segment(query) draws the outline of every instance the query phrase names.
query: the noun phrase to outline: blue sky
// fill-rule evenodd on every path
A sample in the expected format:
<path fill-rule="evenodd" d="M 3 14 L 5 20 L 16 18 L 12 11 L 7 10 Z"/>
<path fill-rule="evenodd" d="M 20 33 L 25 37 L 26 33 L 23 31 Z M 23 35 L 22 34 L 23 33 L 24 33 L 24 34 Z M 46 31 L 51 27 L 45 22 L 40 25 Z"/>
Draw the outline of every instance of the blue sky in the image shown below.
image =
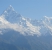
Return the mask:
<path fill-rule="evenodd" d="M 0 13 L 1 15 L 3 11 L 10 5 L 12 5 L 16 12 L 17 12 L 26 17 L 34 19 L 40 19 L 44 17 L 45 16 L 51 17 L 52 15 L 52 0 L 0 0 Z"/>

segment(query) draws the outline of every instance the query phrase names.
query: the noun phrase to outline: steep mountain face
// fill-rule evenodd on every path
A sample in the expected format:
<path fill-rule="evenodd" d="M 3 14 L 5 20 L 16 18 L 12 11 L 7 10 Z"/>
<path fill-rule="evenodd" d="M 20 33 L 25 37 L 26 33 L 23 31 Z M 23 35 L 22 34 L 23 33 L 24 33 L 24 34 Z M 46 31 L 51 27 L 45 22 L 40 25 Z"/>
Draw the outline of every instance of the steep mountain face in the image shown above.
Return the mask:
<path fill-rule="evenodd" d="M 12 23 L 15 23 L 20 21 L 20 19 L 22 16 L 16 12 L 15 11 L 11 5 L 3 12 L 2 16 L 3 14 L 4 16 L 4 18 L 8 21 Z"/>
<path fill-rule="evenodd" d="M 11 5 L 1 14 L 3 15 L 0 15 L 0 50 L 52 50 L 52 17 L 47 17 L 45 16 L 43 20 L 37 21 L 39 20 L 34 20 L 27 18 L 24 17 L 16 12 Z"/>

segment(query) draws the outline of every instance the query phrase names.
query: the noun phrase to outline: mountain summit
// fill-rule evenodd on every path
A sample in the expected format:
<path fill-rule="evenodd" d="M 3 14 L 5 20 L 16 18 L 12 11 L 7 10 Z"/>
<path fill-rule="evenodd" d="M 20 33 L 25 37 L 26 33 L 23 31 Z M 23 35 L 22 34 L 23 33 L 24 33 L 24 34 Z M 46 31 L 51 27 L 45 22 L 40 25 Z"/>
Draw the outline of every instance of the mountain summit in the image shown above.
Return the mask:
<path fill-rule="evenodd" d="M 17 13 L 11 5 L 3 12 L 2 16 L 3 15 L 4 15 L 6 20 L 12 23 L 17 22 L 17 20 L 20 20 L 18 19 L 22 16 L 21 15 Z"/>

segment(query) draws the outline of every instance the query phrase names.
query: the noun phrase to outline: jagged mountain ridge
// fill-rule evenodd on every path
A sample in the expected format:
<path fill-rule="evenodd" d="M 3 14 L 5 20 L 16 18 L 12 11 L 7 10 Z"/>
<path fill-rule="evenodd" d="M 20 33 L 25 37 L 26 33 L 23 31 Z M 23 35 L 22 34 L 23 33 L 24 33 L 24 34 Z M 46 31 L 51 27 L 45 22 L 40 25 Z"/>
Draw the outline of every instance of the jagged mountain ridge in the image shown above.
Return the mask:
<path fill-rule="evenodd" d="M 11 5 L 3 12 L 2 15 L 0 16 L 0 29 L 13 29 L 13 30 L 17 31 L 23 34 L 23 35 L 26 35 L 27 32 L 27 35 L 37 35 L 40 36 L 42 33 L 44 35 L 48 32 L 51 34 L 52 33 L 52 25 L 51 24 L 52 23 L 51 19 L 52 20 L 52 18 L 49 18 L 49 17 L 45 17 L 45 19 L 43 20 L 38 21 L 38 20 L 32 20 L 32 19 L 28 19 L 17 13 Z M 0 32 L 2 32 L 1 30 Z M 20 27 L 20 28 L 19 28 Z M 1 33 L 0 34 L 1 34 Z"/>
<path fill-rule="evenodd" d="M 11 5 L 2 13 L 2 15 L 0 17 L 0 50 L 52 50 L 52 17 L 49 17 L 45 16 L 43 20 L 34 20 L 26 18 L 16 12 Z"/>

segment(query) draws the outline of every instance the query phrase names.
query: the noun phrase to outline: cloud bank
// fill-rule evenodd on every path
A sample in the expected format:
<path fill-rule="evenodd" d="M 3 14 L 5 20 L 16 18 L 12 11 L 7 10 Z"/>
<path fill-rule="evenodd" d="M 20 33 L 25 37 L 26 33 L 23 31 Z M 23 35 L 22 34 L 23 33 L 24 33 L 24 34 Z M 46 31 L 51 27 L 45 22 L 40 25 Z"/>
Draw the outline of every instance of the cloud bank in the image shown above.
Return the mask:
<path fill-rule="evenodd" d="M 40 31 L 39 33 L 40 27 L 34 26 L 29 22 L 27 20 L 26 23 L 27 27 L 24 27 L 24 26 L 17 23 L 11 23 L 5 19 L 3 15 L 1 16 L 0 17 L 0 30 L 4 29 L 2 30 L 7 29 L 12 29 L 19 32 L 24 35 L 26 35 L 25 33 L 29 34 L 28 35 L 32 35 L 37 34 L 35 35 L 40 35 Z M 2 32 L 3 31 L 0 31 L 0 35 Z"/>

